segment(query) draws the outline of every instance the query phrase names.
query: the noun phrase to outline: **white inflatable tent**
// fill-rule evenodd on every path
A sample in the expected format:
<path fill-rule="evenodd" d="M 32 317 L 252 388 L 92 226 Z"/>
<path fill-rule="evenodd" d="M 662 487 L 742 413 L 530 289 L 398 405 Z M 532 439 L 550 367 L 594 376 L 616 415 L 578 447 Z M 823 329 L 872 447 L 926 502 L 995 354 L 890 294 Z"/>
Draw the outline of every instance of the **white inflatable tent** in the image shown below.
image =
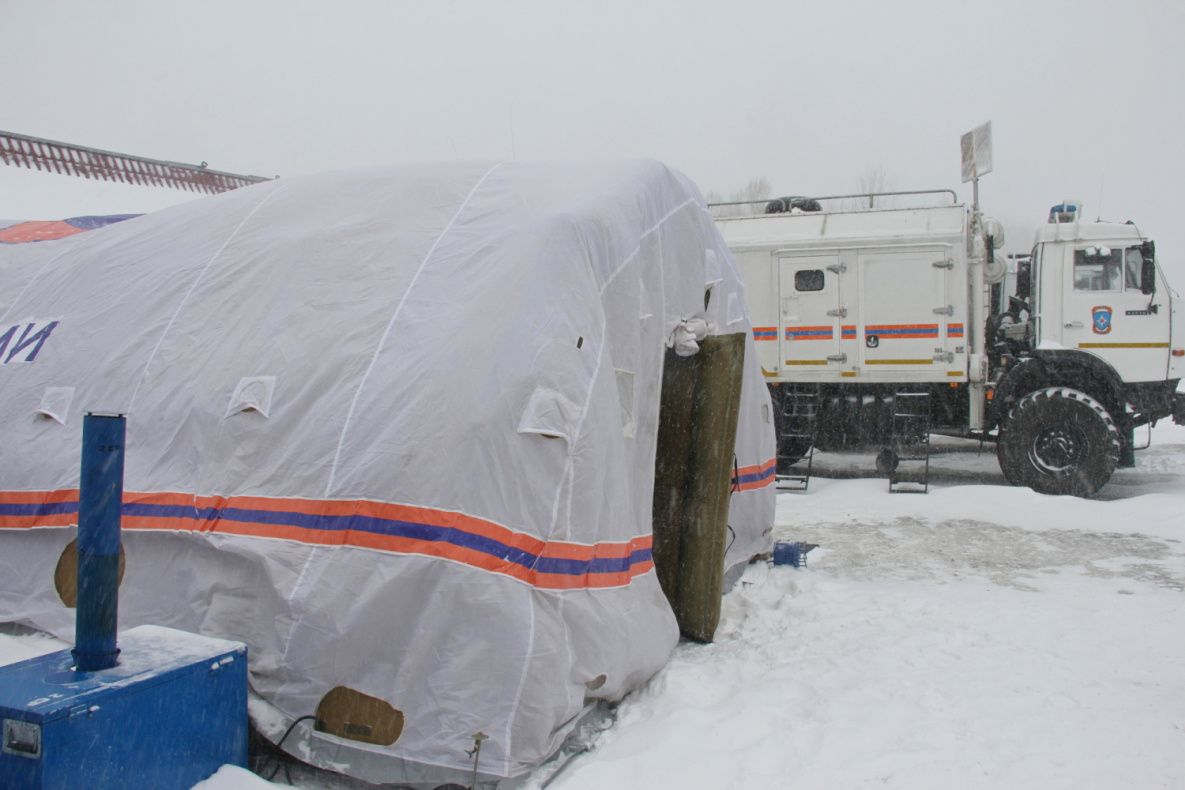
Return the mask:
<path fill-rule="evenodd" d="M 247 642 L 257 723 L 274 739 L 298 716 L 325 713 L 327 694 L 344 689 L 378 721 L 345 736 L 301 726 L 284 746 L 305 761 L 375 782 L 468 781 L 475 733 L 485 733 L 478 769 L 486 780 L 521 776 L 555 751 L 590 704 L 619 699 L 660 669 L 679 636 L 652 564 L 651 514 L 664 356 L 675 341 L 694 352 L 696 336 L 745 333 L 745 366 L 729 512 L 729 567 L 771 548 L 774 441 L 768 395 L 756 359 L 739 275 L 693 183 L 656 161 L 614 163 L 458 162 L 369 169 L 273 181 L 53 240 L 0 245 L 0 621 L 23 622 L 72 640 L 73 618 L 61 577 L 75 529 L 82 415 L 91 412 L 128 414 L 120 629 L 151 623 Z"/>

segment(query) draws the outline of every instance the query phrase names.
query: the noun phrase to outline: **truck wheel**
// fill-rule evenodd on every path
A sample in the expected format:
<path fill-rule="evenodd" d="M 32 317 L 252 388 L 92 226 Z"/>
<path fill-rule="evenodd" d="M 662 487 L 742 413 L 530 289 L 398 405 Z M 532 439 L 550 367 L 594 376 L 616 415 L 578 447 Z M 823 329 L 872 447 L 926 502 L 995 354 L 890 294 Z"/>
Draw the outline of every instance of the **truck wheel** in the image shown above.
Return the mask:
<path fill-rule="evenodd" d="M 1095 493 L 1108 481 L 1116 465 L 1120 449 L 1120 437 L 1111 417 L 1100 403 L 1080 391 L 1059 387 L 1036 391 L 1021 399 L 1012 410 L 997 449 L 998 461 L 1006 479 L 1013 485 L 1025 485 L 1040 493 L 1083 496 Z"/>
<path fill-rule="evenodd" d="M 875 462 L 875 467 L 879 475 L 883 477 L 889 477 L 897 468 L 899 461 L 897 454 L 891 449 L 885 448 L 880 451 L 876 457 Z"/>
<path fill-rule="evenodd" d="M 809 439 L 803 438 L 780 437 L 778 445 L 777 472 L 781 474 L 787 474 L 791 473 L 790 467 L 807 455 L 811 446 Z"/>

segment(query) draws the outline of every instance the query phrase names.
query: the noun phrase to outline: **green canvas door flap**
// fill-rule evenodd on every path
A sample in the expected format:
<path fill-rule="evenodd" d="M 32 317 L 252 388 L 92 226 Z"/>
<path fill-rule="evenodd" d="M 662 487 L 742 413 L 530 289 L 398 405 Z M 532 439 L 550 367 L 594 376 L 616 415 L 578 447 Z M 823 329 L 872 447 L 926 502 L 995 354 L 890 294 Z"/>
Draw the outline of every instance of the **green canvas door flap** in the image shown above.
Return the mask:
<path fill-rule="evenodd" d="M 697 354 L 681 358 L 670 348 L 665 355 L 655 472 L 653 507 L 653 556 L 660 584 L 672 607 L 683 635 L 695 641 L 711 642 L 720 616 L 735 438 L 738 421 L 746 335 L 742 334 L 705 337 Z"/>

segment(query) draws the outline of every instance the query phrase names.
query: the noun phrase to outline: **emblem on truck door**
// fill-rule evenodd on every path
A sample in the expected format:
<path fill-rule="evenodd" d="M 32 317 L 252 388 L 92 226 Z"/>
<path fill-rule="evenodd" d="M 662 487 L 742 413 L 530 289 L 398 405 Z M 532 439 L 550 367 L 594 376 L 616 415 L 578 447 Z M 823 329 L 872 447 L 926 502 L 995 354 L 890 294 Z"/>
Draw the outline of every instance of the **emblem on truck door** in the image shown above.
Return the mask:
<path fill-rule="evenodd" d="M 1092 328 L 1095 333 L 1100 334 L 1108 334 L 1111 330 L 1112 308 L 1108 306 L 1097 306 L 1092 309 Z"/>

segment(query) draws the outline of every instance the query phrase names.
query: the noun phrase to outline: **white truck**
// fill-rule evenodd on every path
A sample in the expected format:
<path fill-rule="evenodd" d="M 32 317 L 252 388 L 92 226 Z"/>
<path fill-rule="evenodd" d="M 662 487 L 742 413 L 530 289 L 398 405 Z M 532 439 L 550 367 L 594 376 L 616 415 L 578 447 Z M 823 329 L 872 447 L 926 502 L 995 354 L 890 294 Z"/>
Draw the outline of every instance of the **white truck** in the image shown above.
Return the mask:
<path fill-rule="evenodd" d="M 1001 255 L 1003 228 L 951 198 L 930 199 L 925 207 L 828 211 L 817 200 L 789 198 L 770 201 L 765 213 L 716 220 L 741 269 L 761 363 L 773 396 L 779 429 L 778 467 L 783 473 L 813 446 L 824 451 L 882 447 L 876 466 L 886 473 L 897 467 L 895 425 L 921 404 L 923 432 L 993 440 L 1005 479 L 1043 493 L 1090 495 L 1105 484 L 1115 468 L 1134 465 L 1135 429 L 1168 416 L 1185 421 L 1185 403 L 1175 390 L 1185 368 L 1185 335 L 1179 302 L 1156 263 L 1154 245 L 1133 223 L 1086 222 L 1077 203 L 1056 205 L 1037 234 L 1030 261 L 1020 261 L 1014 294 L 1003 294 L 1007 263 Z M 804 413 L 810 417 L 811 430 L 788 426 Z"/>

